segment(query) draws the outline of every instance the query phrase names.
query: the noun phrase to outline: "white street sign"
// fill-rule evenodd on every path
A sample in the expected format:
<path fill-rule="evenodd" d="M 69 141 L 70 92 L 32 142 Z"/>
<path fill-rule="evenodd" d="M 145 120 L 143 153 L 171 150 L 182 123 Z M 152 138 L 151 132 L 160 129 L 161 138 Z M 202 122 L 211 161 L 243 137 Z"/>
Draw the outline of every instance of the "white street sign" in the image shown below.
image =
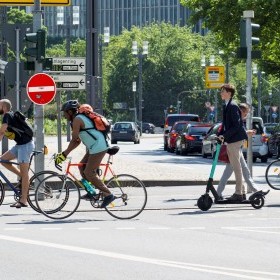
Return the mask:
<path fill-rule="evenodd" d="M 84 90 L 86 87 L 86 83 L 85 76 L 83 75 L 52 75 L 53 78 L 56 84 L 57 89 L 62 90 Z"/>
<path fill-rule="evenodd" d="M 86 65 L 85 58 L 81 58 L 69 57 L 67 58 L 52 58 L 52 69 L 48 70 L 44 70 L 47 72 L 62 73 L 85 73 Z"/>

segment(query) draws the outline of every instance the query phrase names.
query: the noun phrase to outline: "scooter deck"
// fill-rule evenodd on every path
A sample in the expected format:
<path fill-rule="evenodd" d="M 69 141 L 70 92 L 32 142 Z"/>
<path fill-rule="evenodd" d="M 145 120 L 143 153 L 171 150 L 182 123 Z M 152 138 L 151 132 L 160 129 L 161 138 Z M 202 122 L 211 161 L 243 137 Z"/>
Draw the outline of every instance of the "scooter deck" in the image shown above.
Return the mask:
<path fill-rule="evenodd" d="M 246 200 L 241 201 L 233 200 L 228 200 L 225 199 L 221 200 L 215 200 L 215 202 L 213 203 L 218 204 L 251 204 L 251 201 L 246 199 Z"/>

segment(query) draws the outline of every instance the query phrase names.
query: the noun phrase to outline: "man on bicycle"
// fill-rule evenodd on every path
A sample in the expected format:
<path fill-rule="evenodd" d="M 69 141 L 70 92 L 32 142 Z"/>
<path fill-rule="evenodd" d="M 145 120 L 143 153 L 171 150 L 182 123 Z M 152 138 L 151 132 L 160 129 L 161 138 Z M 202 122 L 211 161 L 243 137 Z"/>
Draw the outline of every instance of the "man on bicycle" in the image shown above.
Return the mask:
<path fill-rule="evenodd" d="M 21 178 L 21 196 L 19 201 L 9 206 L 18 208 L 27 207 L 27 200 L 29 185 L 29 176 L 28 172 L 29 168 L 29 162 L 31 154 L 34 148 L 33 137 L 23 132 L 24 133 L 19 134 L 16 129 L 14 129 L 17 124 L 14 123 L 14 113 L 11 111 L 12 107 L 10 100 L 6 99 L 2 99 L 0 102 L 0 115 L 3 115 L 2 125 L 0 128 L 0 141 L 2 141 L 4 135 L 8 138 L 15 141 L 16 145 L 2 155 L 1 158 L 2 161 L 9 161 L 17 158 L 19 165 L 19 169 L 12 164 L 0 162 L 3 166 Z"/>
<path fill-rule="evenodd" d="M 78 108 L 81 106 L 77 100 L 69 100 L 63 104 L 61 109 L 64 113 L 65 118 L 71 123 L 72 131 L 72 136 L 67 149 L 57 155 L 55 159 L 55 163 L 59 164 L 63 162 L 72 150 L 74 150 L 81 142 L 85 145 L 87 149 L 86 153 L 81 161 L 84 165 L 80 169 L 81 176 L 87 180 L 92 183 L 92 185 L 98 189 L 104 194 L 104 199 L 101 208 L 103 208 L 110 204 L 115 198 L 108 188 L 106 186 L 99 177 L 97 170 L 108 149 L 108 144 L 104 136 L 100 131 L 96 130 L 91 120 L 87 116 L 78 113 Z M 84 199 L 90 199 L 93 197 L 88 193 L 80 198 Z"/>

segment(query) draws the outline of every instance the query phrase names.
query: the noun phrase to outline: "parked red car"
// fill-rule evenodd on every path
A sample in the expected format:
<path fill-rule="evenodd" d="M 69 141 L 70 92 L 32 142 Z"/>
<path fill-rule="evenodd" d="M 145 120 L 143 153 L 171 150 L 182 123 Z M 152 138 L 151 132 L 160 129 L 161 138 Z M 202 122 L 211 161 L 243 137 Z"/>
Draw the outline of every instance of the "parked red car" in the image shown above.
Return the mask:
<path fill-rule="evenodd" d="M 177 121 L 179 122 L 175 122 L 171 128 L 171 129 L 167 136 L 167 151 L 173 153 L 175 151 L 175 147 L 176 139 L 179 134 L 187 124 L 191 123 L 187 121 Z"/>
<path fill-rule="evenodd" d="M 202 149 L 202 140 L 204 137 L 205 133 L 207 133 L 211 126 L 211 124 L 206 124 L 200 123 L 198 124 L 188 124 L 181 132 L 176 139 L 175 149 L 176 153 L 176 154 L 185 155 L 189 153 L 196 152 L 201 153 Z"/>

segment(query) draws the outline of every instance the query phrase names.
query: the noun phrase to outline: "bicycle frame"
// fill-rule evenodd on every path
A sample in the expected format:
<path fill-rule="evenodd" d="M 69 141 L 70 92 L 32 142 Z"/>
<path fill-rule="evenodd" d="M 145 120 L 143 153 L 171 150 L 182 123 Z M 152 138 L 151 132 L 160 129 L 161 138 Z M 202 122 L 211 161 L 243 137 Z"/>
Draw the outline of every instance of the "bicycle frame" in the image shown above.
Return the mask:
<path fill-rule="evenodd" d="M 20 196 L 20 192 L 10 181 L 4 174 L 3 171 L 0 170 L 0 176 L 5 182 L 14 192 L 16 196 Z M 34 175 L 35 173 L 31 168 L 31 164 L 33 159 L 35 155 L 42 153 L 44 152 L 42 151 L 33 151 L 30 157 L 29 164 L 29 169 Z M 15 165 L 19 165 L 19 163 L 17 162 L 6 160 L 1 160 L 0 158 L 0 164 L 3 163 Z"/>

